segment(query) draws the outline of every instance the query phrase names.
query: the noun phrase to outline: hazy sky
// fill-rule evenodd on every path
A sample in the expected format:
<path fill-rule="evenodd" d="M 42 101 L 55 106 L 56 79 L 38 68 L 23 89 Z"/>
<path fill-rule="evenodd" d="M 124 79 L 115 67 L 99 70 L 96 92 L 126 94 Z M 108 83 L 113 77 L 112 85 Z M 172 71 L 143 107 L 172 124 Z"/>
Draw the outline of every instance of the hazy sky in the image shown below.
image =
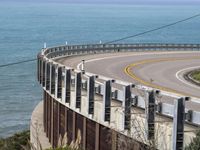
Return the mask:
<path fill-rule="evenodd" d="M 5 1 L 3 2 L 10 1 L 17 2 L 17 1 L 21 2 L 19 1 L 32 2 L 57 2 L 74 3 L 111 3 L 115 4 L 113 3 L 120 4 L 200 4 L 200 0 L 0 0 L 1 1 Z"/>

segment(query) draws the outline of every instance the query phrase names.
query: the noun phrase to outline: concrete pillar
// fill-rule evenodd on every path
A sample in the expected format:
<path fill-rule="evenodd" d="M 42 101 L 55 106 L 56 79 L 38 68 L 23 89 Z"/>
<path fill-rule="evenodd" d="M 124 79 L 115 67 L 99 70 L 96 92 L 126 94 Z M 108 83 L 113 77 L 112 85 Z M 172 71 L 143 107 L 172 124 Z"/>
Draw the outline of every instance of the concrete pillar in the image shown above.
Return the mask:
<path fill-rule="evenodd" d="M 174 101 L 174 110 L 173 127 L 173 150 L 183 150 L 184 131 L 185 115 L 185 100 L 184 98 L 180 98 L 180 99 Z"/>
<path fill-rule="evenodd" d="M 69 103 L 70 105 L 71 95 L 71 70 L 65 70 L 65 103 Z"/>
<path fill-rule="evenodd" d="M 124 129 L 126 130 L 130 130 L 131 114 L 132 99 L 131 96 L 131 85 L 127 85 L 129 86 L 125 86 L 124 89 L 124 99 L 123 103 L 124 113 Z"/>
<path fill-rule="evenodd" d="M 68 109 L 69 108 L 65 107 L 65 135 L 67 132 L 68 124 L 68 120 L 67 122 L 68 118 Z"/>
<path fill-rule="evenodd" d="M 58 102 L 57 103 L 57 114 L 56 114 L 58 118 L 57 121 L 57 128 L 58 126 L 57 131 L 57 137 L 59 138 L 57 138 L 59 141 L 60 133 L 60 122 L 61 124 L 60 119 L 60 105 L 63 105 Z M 57 142 L 58 144 L 58 141 Z"/>
<path fill-rule="evenodd" d="M 96 124 L 95 128 L 96 126 L 95 131 L 95 150 L 99 150 L 99 143 L 100 137 L 99 139 L 100 133 L 99 134 L 100 130 L 100 126 L 99 123 L 96 123 Z"/>
<path fill-rule="evenodd" d="M 83 150 L 86 150 L 86 134 L 87 130 L 86 132 L 87 129 L 86 124 L 87 126 L 87 122 L 86 117 L 83 117 L 83 148 L 82 146 Z"/>
<path fill-rule="evenodd" d="M 73 132 L 72 136 L 72 140 L 75 141 L 76 139 L 76 112 L 73 111 L 73 121 L 72 119 L 73 123 L 72 134 Z"/>
<path fill-rule="evenodd" d="M 54 114 L 55 116 L 54 111 L 54 100 L 55 99 L 51 98 L 51 136 L 50 134 L 51 139 L 50 143 L 53 144 L 53 140 L 54 134 L 53 135 L 54 127 L 54 119 L 53 121 L 54 118 Z"/>
<path fill-rule="evenodd" d="M 95 90 L 95 78 L 96 77 L 92 76 L 88 78 L 87 91 L 88 105 L 88 114 L 92 114 L 93 116 L 94 112 L 94 104 Z"/>
<path fill-rule="evenodd" d="M 77 73 L 76 72 L 75 79 L 75 92 L 76 96 L 75 94 L 76 98 L 76 103 L 75 106 L 76 104 L 75 108 L 81 108 L 81 97 L 82 83 L 82 76 L 81 72 Z"/>
<path fill-rule="evenodd" d="M 147 103 L 145 111 L 146 111 L 146 119 L 147 135 L 147 139 L 150 140 L 154 140 L 155 128 L 155 113 L 156 109 L 155 105 L 156 107 L 155 102 L 155 92 L 153 91 L 149 92 L 147 94 Z"/>
<path fill-rule="evenodd" d="M 45 90 L 43 90 L 43 122 L 44 128 L 44 132 L 46 132 L 46 107 L 47 95 Z"/>
<path fill-rule="evenodd" d="M 110 122 L 111 108 L 111 98 L 112 100 L 111 94 L 112 90 L 111 92 L 111 81 L 109 80 L 110 81 L 105 81 L 104 86 L 103 102 L 103 121 L 107 121 Z"/>
<path fill-rule="evenodd" d="M 117 148 L 117 132 L 113 130 L 112 131 L 111 135 L 112 133 L 112 150 L 116 150 Z"/>

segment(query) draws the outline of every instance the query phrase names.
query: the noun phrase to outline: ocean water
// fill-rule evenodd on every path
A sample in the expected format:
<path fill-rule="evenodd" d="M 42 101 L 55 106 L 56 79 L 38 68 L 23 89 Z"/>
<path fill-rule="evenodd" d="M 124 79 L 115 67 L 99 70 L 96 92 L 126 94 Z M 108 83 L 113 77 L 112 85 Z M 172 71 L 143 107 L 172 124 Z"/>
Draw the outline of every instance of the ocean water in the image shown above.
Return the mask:
<path fill-rule="evenodd" d="M 100 41 L 105 42 L 141 32 L 153 28 L 191 16 L 200 12 L 199 6 L 174 6 L 166 5 L 168 6 L 151 5 L 147 6 L 143 5 L 99 5 L 79 4 L 31 3 L 6 3 L 0 2 L 0 65 L 23 60 L 35 58 L 42 47 L 44 42 L 46 42 L 48 46 L 63 45 L 66 41 L 70 44 L 76 44 L 97 43 Z M 36 80 L 36 62 L 30 62 L 23 64 L 1 68 L 0 69 L 0 137 L 6 137 L 18 131 L 29 128 L 30 118 L 33 109 L 42 98 L 42 92 Z M 156 43 L 160 42 L 165 43 L 200 43 L 200 18 L 196 18 L 196 19 L 182 23 L 176 26 L 144 35 L 139 37 L 120 42 L 122 43 L 135 43 L 152 42 Z"/>

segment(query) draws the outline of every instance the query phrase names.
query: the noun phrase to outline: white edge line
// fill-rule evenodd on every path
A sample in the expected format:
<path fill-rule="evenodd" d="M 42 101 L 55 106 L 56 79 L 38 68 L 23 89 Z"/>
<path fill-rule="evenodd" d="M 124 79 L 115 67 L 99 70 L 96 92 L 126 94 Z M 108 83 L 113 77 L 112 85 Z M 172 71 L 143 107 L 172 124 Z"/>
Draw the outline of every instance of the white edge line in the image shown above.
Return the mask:
<path fill-rule="evenodd" d="M 200 87 L 196 86 L 197 85 L 192 84 L 187 81 L 183 79 L 181 79 L 180 75 L 181 73 L 191 69 L 200 68 L 200 66 L 193 66 L 195 67 L 190 67 L 182 69 L 175 73 L 177 74 L 175 75 L 178 80 L 185 84 L 190 86 L 194 88 L 200 89 Z"/>

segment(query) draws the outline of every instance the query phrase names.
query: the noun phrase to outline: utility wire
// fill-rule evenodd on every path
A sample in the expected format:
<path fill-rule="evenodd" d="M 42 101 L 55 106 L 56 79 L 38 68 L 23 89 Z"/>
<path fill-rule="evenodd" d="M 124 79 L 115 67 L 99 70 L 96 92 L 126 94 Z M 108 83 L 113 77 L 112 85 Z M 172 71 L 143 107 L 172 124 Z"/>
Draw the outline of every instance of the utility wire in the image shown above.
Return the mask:
<path fill-rule="evenodd" d="M 152 29 L 139 33 L 132 35 L 128 36 L 118 39 L 111 41 L 109 41 L 103 44 L 110 44 L 116 42 L 117 42 L 128 39 L 139 36 L 152 32 L 163 29 L 168 27 L 173 26 L 180 23 L 185 22 L 189 20 L 193 19 L 200 16 L 200 12 L 199 14 L 197 14 L 193 16 L 180 20 L 169 24 L 165 25 Z"/>
<path fill-rule="evenodd" d="M 5 65 L 0 65 L 0 68 L 11 66 L 24 63 L 31 62 L 36 60 L 38 59 L 30 59 L 28 60 L 20 61 L 12 63 L 4 64 Z"/>
<path fill-rule="evenodd" d="M 102 44 L 110 44 L 112 43 L 121 41 L 132 38 L 146 34 L 152 32 L 166 28 L 171 27 L 169 26 L 173 26 L 180 23 L 185 22 L 189 20 L 191 20 L 200 16 L 200 12 L 199 14 L 197 14 L 193 16 L 177 21 L 169 24 L 165 25 L 152 29 L 139 33 L 132 35 L 121 38 L 115 40 L 109 41 L 105 43 Z M 38 59 L 30 59 L 28 60 L 20 61 L 12 63 L 1 65 L 0 64 L 0 68 L 11 66 L 24 63 L 31 62 L 36 60 Z"/>

